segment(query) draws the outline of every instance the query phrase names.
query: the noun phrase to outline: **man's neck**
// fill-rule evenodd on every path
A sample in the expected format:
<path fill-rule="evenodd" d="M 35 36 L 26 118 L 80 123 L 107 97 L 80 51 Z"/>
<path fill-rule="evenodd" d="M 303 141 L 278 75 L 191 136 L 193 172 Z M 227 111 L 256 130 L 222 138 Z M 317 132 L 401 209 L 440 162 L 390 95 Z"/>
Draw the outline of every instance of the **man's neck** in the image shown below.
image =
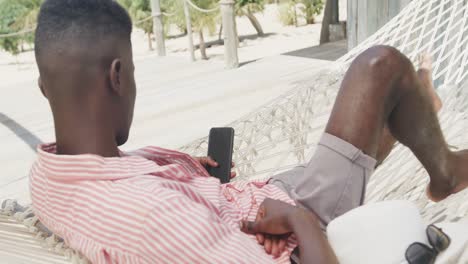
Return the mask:
<path fill-rule="evenodd" d="M 115 138 L 115 134 L 110 129 L 106 129 L 104 124 L 99 124 L 99 125 L 80 122 L 74 121 L 73 124 L 56 125 L 56 134 L 57 154 L 62 155 L 94 154 L 105 157 L 119 157 L 119 152 Z M 72 118 L 67 120 L 73 120 Z"/>

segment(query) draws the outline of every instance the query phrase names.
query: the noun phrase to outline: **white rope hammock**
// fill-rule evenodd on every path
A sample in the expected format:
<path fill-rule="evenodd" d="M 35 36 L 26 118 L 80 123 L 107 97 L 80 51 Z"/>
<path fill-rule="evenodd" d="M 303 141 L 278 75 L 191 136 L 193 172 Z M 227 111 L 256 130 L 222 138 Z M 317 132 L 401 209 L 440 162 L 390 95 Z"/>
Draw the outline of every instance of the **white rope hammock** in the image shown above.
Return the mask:
<path fill-rule="evenodd" d="M 400 14 L 367 40 L 338 60 L 334 66 L 299 82 L 296 88 L 229 125 L 236 129 L 234 159 L 236 163 L 239 180 L 265 178 L 309 160 L 320 137 L 323 132 L 342 78 L 349 65 L 358 54 L 373 45 L 384 44 L 396 47 L 413 60 L 423 51 L 428 51 L 433 55 L 434 65 L 433 77 L 445 103 L 439 117 L 444 131 L 450 145 L 462 148 L 468 148 L 468 85 L 468 57 L 468 0 L 420 0 L 411 2 Z M 425 191 L 428 181 L 427 174 L 418 161 L 408 149 L 402 146 L 397 146 L 386 162 L 378 169 L 368 185 L 367 203 L 391 199 L 403 199 L 415 202 L 420 208 L 424 218 L 427 222 L 452 221 L 468 216 L 468 191 L 454 195 L 442 202 L 436 204 L 426 200 Z M 207 138 L 203 138 L 183 147 L 182 151 L 199 155 L 206 154 Z"/>
<path fill-rule="evenodd" d="M 296 88 L 231 124 L 236 130 L 234 159 L 236 163 L 239 179 L 255 179 L 267 177 L 306 161 L 310 158 L 323 131 L 335 99 L 343 74 L 355 56 L 372 45 L 383 44 L 395 46 L 412 59 L 422 51 L 430 51 L 434 58 L 434 79 L 443 99 L 444 105 L 439 117 L 444 131 L 450 145 L 468 149 L 468 87 L 467 83 L 468 65 L 468 0 L 414 0 L 394 19 L 363 43 L 338 60 L 335 66 L 312 76 L 306 80 L 299 81 Z M 458 193 L 437 204 L 428 201 L 424 193 L 428 180 L 427 174 L 409 150 L 402 146 L 397 146 L 389 157 L 372 177 L 368 187 L 367 203 L 384 200 L 403 199 L 412 201 L 419 207 L 426 222 L 457 221 L 468 216 L 468 191 Z M 16 248 L 7 247 L 6 253 L 20 259 L 28 258 L 28 263 L 65 263 L 63 255 L 67 254 L 75 264 L 85 261 L 53 237 L 44 243 L 53 253 L 47 253 L 28 232 L 26 225 L 32 233 L 47 237 L 47 232 L 38 231 L 38 222 L 30 212 L 19 211 L 15 217 L 0 217 L 0 252 L 3 246 L 13 241 Z M 205 155 L 207 148 L 207 139 L 203 138 L 181 148 L 182 151 L 196 155 Z M 9 209 L 0 210 L 1 214 L 11 215 L 15 213 L 14 203 L 10 202 Z"/>

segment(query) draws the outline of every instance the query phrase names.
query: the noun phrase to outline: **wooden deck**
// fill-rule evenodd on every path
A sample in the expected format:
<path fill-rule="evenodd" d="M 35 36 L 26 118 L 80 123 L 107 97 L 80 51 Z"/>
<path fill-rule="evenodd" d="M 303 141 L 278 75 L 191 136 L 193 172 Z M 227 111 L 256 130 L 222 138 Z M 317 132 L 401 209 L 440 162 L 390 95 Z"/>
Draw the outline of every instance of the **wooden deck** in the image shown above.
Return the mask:
<path fill-rule="evenodd" d="M 331 63 L 328 61 L 282 55 L 262 59 L 249 63 L 235 70 L 225 70 L 222 61 L 200 61 L 192 63 L 183 58 L 165 57 L 167 58 L 149 57 L 136 59 L 136 76 L 138 91 L 134 123 L 129 142 L 122 148 L 127 150 L 151 144 L 170 148 L 174 148 L 195 139 L 206 135 L 211 127 L 224 125 L 255 109 L 264 103 L 277 97 L 293 87 L 297 81 L 311 75 L 317 70 Z M 28 71 L 11 70 L 11 66 L 0 65 L 1 74 L 15 75 L 10 81 L 0 83 L 0 90 L 4 96 L 0 97 L 0 144 L 3 148 L 0 152 L 0 163 L 2 170 L 0 178 L 0 200 L 7 198 L 19 199 L 23 203 L 29 201 L 28 182 L 27 175 L 36 155 L 33 147 L 41 142 L 49 142 L 54 140 L 53 122 L 47 101 L 43 98 L 36 84 L 37 72 L 33 64 Z"/>
<path fill-rule="evenodd" d="M 325 60 L 335 61 L 336 60 L 347 53 L 348 49 L 347 48 L 347 40 L 342 40 L 340 41 L 334 42 L 321 45 L 298 50 L 296 51 L 285 53 L 284 55 L 296 56 L 299 57 L 316 59 Z"/>

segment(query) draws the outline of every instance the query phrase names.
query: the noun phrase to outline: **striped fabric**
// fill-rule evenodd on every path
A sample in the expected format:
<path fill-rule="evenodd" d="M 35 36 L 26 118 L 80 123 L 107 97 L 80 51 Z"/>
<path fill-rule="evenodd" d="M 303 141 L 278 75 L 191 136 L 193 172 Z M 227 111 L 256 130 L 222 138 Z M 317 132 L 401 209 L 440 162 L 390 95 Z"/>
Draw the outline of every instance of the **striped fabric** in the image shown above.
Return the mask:
<path fill-rule="evenodd" d="M 264 251 L 263 247 L 257 243 L 254 236 L 244 234 L 239 229 L 239 222 L 243 219 L 254 220 L 260 203 L 267 197 L 293 203 L 289 197 L 275 186 L 260 182 L 238 182 L 222 185 L 217 179 L 210 177 L 202 166 L 187 154 L 155 147 L 147 147 L 131 153 L 122 153 L 121 157 L 113 158 L 105 158 L 94 155 L 55 155 L 56 148 L 55 144 L 41 145 L 38 150 L 38 158 L 30 173 L 30 185 L 33 205 L 35 212 L 41 221 L 56 234 L 62 237 L 69 246 L 80 251 L 93 263 L 289 263 L 289 257 L 295 241 L 290 237 L 288 250 L 279 259 L 274 259 Z"/>

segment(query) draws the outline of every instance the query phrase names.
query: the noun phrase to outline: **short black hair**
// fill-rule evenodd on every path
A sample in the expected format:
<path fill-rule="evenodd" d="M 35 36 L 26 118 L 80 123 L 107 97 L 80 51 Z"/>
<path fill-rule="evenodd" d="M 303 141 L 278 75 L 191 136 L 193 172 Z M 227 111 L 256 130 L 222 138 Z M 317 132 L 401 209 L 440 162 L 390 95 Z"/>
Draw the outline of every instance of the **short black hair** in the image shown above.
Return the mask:
<path fill-rule="evenodd" d="M 68 45 L 77 42 L 88 46 L 87 48 L 92 49 L 92 46 L 97 40 L 109 37 L 118 37 L 130 41 L 130 37 L 132 30 L 132 22 L 126 10 L 113 0 L 45 0 L 40 9 L 37 27 L 35 34 L 35 52 L 38 59 L 44 53 L 66 49 Z"/>

